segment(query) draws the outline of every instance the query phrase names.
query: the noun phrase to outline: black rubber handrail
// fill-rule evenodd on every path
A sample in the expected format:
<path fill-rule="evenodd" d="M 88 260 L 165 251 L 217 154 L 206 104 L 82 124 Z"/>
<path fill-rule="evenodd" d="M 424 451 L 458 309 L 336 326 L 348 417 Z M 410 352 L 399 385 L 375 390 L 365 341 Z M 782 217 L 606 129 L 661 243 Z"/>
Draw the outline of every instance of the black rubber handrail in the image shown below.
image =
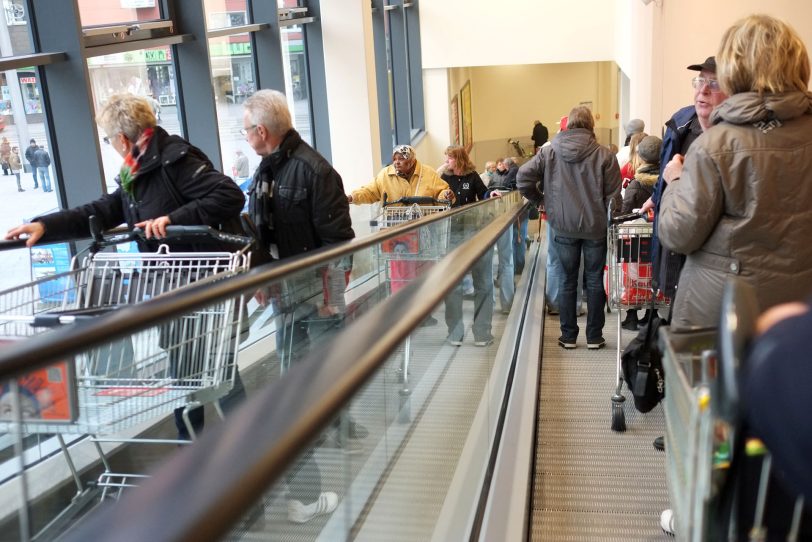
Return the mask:
<path fill-rule="evenodd" d="M 64 537 L 69 541 L 97 540 L 121 542 L 151 540 L 196 541 L 220 540 L 244 515 L 310 443 L 314 438 L 376 373 L 394 350 L 430 313 L 459 282 L 467 271 L 496 241 L 528 205 L 516 202 L 508 212 L 498 217 L 473 237 L 434 265 L 427 273 L 376 306 L 292 368 L 285 376 L 258 391 L 222 424 L 207 430 L 196 444 L 180 451 L 160 467 L 145 484 L 128 492 L 116 504 L 99 509 Z M 268 412 L 284 414 L 269 417 Z"/>

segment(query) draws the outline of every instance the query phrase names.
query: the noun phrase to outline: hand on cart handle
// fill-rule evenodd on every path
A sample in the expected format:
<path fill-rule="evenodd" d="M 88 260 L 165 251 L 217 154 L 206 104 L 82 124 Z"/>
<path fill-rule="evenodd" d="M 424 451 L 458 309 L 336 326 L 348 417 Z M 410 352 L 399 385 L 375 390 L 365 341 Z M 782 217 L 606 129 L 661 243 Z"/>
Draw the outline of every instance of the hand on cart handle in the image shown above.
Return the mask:
<path fill-rule="evenodd" d="M 626 214 L 620 215 L 615 216 L 610 219 L 610 225 L 614 225 L 642 218 L 646 220 L 646 221 L 650 221 L 648 214 L 639 210 L 638 211 Z"/>
<path fill-rule="evenodd" d="M 24 246 L 29 247 L 33 246 L 41 239 L 45 232 L 45 227 L 40 221 L 33 222 L 19 225 L 9 230 L 6 234 L 5 239 L 11 241 L 25 241 Z M 18 242 L 12 242 L 5 245 L 8 248 L 14 248 L 19 246 L 23 246 L 23 244 Z"/>
<path fill-rule="evenodd" d="M 167 214 L 158 218 L 145 220 L 135 224 L 136 228 L 141 228 L 146 239 L 151 239 L 153 238 L 162 239 L 167 237 L 167 226 L 171 225 L 171 220 Z"/>

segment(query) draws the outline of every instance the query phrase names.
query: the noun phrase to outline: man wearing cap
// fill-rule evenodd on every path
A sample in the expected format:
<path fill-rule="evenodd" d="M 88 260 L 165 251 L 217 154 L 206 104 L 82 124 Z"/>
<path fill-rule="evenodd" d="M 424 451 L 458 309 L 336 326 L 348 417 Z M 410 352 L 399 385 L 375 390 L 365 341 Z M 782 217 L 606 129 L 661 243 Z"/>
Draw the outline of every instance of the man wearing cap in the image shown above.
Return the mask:
<path fill-rule="evenodd" d="M 451 201 L 455 201 L 453 192 L 445 181 L 439 176 L 435 170 L 417 160 L 414 148 L 408 145 L 398 145 L 393 150 L 392 158 L 394 162 L 381 170 L 372 182 L 352 192 L 347 198 L 348 202 L 356 204 L 371 203 L 382 201 L 386 195 L 386 201 L 394 201 L 403 197 L 429 197 Z"/>
<path fill-rule="evenodd" d="M 652 284 L 666 296 L 672 298 L 675 294 L 680 272 L 685 262 L 685 256 L 666 249 L 660 245 L 658 235 L 658 218 L 662 196 L 668 185 L 663 178 L 663 171 L 670 160 L 676 156 L 684 156 L 693 142 L 706 130 L 711 127 L 710 115 L 714 108 L 722 103 L 728 96 L 722 92 L 716 77 L 716 64 L 714 56 L 710 56 L 703 63 L 688 65 L 687 70 L 699 72 L 692 80 L 694 91 L 694 104 L 678 110 L 667 123 L 661 151 L 659 176 L 652 196 L 643 204 L 642 211 L 654 209 L 654 220 L 652 240 Z M 662 436 L 654 440 L 654 447 L 659 450 L 664 450 L 664 442 Z"/>
<path fill-rule="evenodd" d="M 635 134 L 644 132 L 645 128 L 645 124 L 643 120 L 639 119 L 631 119 L 627 124 L 625 128 L 626 134 L 624 145 L 616 154 L 619 166 L 622 169 L 629 162 L 630 156 L 630 143 L 631 137 Z"/>
<path fill-rule="evenodd" d="M 644 211 L 651 209 L 655 210 L 652 247 L 653 261 L 653 277 L 656 281 L 656 285 L 668 298 L 675 294 L 679 273 L 685 261 L 685 256 L 660 248 L 657 230 L 657 224 L 661 198 L 668 185 L 663 178 L 663 171 L 668 162 L 676 156 L 684 156 L 693 142 L 706 130 L 711 127 L 710 117 L 713 109 L 722 103 L 728 96 L 722 92 L 716 77 L 716 66 L 715 57 L 711 56 L 701 63 L 688 66 L 688 70 L 700 72 L 692 81 L 694 92 L 694 104 L 678 110 L 666 124 L 666 130 L 663 141 L 660 159 L 660 174 L 652 196 L 643 206 Z"/>

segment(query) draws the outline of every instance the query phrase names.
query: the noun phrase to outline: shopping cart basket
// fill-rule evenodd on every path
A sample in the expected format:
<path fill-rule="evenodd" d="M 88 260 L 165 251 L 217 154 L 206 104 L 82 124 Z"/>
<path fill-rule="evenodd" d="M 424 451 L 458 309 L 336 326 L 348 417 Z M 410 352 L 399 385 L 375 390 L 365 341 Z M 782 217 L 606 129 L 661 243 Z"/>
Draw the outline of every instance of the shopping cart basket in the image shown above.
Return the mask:
<path fill-rule="evenodd" d="M 718 540 L 767 540 L 766 513 L 773 500 L 788 498 L 775 486 L 769 452 L 743 428 L 743 401 L 738 388 L 739 374 L 757 313 L 755 295 L 742 281 L 734 279 L 726 283 L 720 328 L 685 331 L 663 329 L 660 338 L 666 381 L 666 393 L 663 401 L 666 421 L 666 472 L 674 530 L 679 540 L 698 542 Z M 792 507 L 792 497 L 785 511 L 786 524 L 781 525 L 781 540 L 797 540 L 804 506 L 803 499 L 798 497 Z M 748 485 L 749 476 L 755 471 L 755 482 Z"/>
<path fill-rule="evenodd" d="M 0 431 L 56 434 L 73 471 L 70 455 L 62 438 L 62 434 L 112 435 L 183 407 L 187 409 L 207 403 L 227 394 L 233 385 L 236 369 L 237 343 L 242 322 L 242 297 L 222 301 L 112 343 L 87 350 L 70 359 L 24 376 L 15 382 L 16 387 L 37 402 L 18 420 L 0 419 Z M 219 243 L 240 244 L 244 247 L 235 252 L 172 253 L 165 244 L 155 253 L 96 252 L 74 258 L 71 270 L 0 292 L 0 334 L 8 340 L 19 340 L 46 332 L 55 325 L 67 324 L 127 305 L 140 303 L 193 283 L 219 280 L 246 270 L 249 263 L 248 247 L 250 238 L 225 234 L 207 227 L 168 226 L 166 239 L 181 242 L 199 241 L 206 238 Z M 132 240 L 136 232 L 108 237 L 100 246 L 110 245 Z M 98 485 L 110 484 L 111 472 L 101 447 L 95 443 L 106 469 Z"/>
<path fill-rule="evenodd" d="M 622 311 L 643 308 L 665 308 L 670 304 L 670 300 L 654 292 L 652 285 L 652 257 L 651 250 L 652 224 L 644 220 L 639 212 L 610 218 L 607 239 L 608 257 L 606 285 L 608 307 L 617 313 L 616 385 L 612 398 L 611 426 L 614 431 L 625 431 L 626 427 L 623 407 L 625 400 L 622 391 L 624 381 L 621 362 L 621 321 Z"/>
<path fill-rule="evenodd" d="M 387 240 L 378 246 L 379 269 L 383 270 L 388 295 L 395 293 L 426 271 L 435 262 L 445 256 L 448 248 L 450 221 L 438 221 L 410 231 Z M 433 214 L 445 211 L 450 208 L 450 202 L 429 197 L 405 197 L 389 202 L 384 194 L 381 216 L 371 223 L 381 229 L 393 227 Z M 409 386 L 410 337 L 406 337 L 401 365 L 398 371 L 398 378 L 402 385 L 399 392 L 401 400 L 400 419 L 404 423 L 410 421 L 409 400 L 411 393 Z"/>

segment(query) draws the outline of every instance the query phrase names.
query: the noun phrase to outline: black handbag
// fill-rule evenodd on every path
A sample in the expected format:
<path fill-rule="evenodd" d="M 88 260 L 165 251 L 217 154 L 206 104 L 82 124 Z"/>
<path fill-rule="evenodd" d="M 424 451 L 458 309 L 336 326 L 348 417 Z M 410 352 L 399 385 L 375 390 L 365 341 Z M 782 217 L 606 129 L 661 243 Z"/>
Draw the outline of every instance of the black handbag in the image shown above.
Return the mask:
<path fill-rule="evenodd" d="M 621 365 L 624 379 L 628 388 L 632 392 L 635 408 L 642 413 L 646 413 L 653 409 L 665 396 L 665 380 L 661 354 L 656 343 L 656 334 L 662 322 L 661 318 L 652 315 L 650 320 L 639 332 L 637 336 L 625 348 L 621 357 Z"/>

